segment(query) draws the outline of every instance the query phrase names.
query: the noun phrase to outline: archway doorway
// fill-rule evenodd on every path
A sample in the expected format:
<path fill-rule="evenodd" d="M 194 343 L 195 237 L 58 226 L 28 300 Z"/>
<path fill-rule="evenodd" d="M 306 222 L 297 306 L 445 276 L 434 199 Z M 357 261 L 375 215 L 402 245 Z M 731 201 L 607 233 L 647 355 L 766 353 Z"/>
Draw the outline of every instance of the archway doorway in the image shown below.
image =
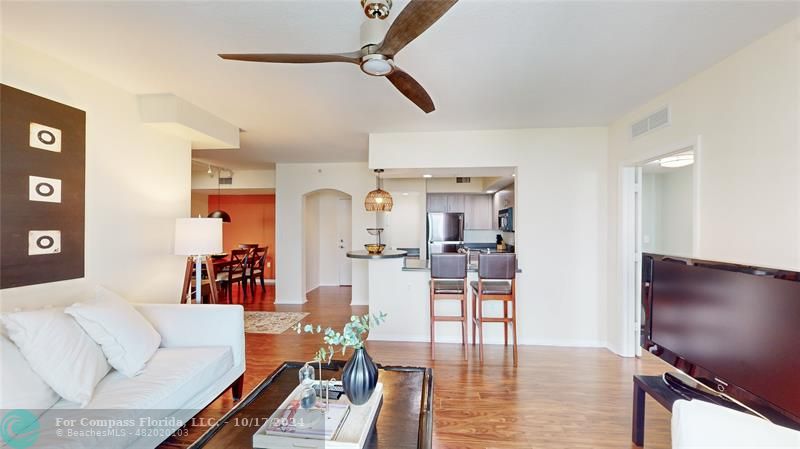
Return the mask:
<path fill-rule="evenodd" d="M 304 288 L 306 293 L 325 286 L 349 286 L 352 282 L 352 269 L 351 260 L 346 257 L 346 252 L 351 248 L 352 224 L 352 197 L 344 192 L 332 189 L 322 189 L 305 194 L 303 200 L 303 272 Z"/>

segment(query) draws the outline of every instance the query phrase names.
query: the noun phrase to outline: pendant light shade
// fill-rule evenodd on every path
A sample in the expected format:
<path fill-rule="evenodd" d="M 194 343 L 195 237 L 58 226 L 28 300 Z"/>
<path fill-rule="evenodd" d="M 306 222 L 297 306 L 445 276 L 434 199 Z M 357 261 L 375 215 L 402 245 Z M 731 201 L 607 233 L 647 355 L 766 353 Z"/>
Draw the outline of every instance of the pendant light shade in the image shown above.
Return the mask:
<path fill-rule="evenodd" d="M 392 210 L 393 204 L 393 200 L 390 193 L 382 189 L 380 175 L 383 171 L 383 169 L 376 169 L 375 171 L 377 179 L 377 188 L 374 190 L 369 192 L 366 197 L 364 202 L 366 211 L 371 212 L 387 212 Z"/>
<path fill-rule="evenodd" d="M 217 209 L 209 214 L 207 218 L 221 218 L 223 223 L 229 223 L 231 222 L 231 218 L 229 214 L 223 210 L 219 209 Z"/>
<path fill-rule="evenodd" d="M 370 212 L 383 211 L 391 211 L 393 206 L 393 200 L 389 192 L 379 189 L 368 192 L 365 202 L 365 209 Z"/>

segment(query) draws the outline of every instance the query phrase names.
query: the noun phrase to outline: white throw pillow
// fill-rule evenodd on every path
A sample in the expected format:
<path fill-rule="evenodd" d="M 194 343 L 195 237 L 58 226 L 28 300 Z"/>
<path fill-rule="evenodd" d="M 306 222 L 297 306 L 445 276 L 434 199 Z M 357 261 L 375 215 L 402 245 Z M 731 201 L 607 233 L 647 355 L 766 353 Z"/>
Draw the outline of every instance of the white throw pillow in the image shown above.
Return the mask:
<path fill-rule="evenodd" d="M 38 374 L 53 390 L 66 400 L 79 403 L 84 406 L 91 400 L 95 386 L 111 369 L 101 349 L 78 324 L 73 318 L 65 314 L 63 308 L 49 308 L 45 309 L 7 313 L 0 316 L 8 332 L 9 338 L 16 344 L 34 372 Z"/>
<path fill-rule="evenodd" d="M 67 308 L 65 312 L 74 317 L 80 325 L 101 347 L 111 366 L 128 377 L 133 377 L 140 373 L 158 348 L 161 342 L 161 336 L 145 318 L 129 303 L 118 295 L 102 287 L 98 287 L 95 299 L 75 304 Z"/>
<path fill-rule="evenodd" d="M 51 407 L 60 399 L 59 395 L 48 386 L 40 376 L 33 371 L 16 345 L 4 336 L 0 336 L 0 410 L 25 409 L 39 413 Z"/>

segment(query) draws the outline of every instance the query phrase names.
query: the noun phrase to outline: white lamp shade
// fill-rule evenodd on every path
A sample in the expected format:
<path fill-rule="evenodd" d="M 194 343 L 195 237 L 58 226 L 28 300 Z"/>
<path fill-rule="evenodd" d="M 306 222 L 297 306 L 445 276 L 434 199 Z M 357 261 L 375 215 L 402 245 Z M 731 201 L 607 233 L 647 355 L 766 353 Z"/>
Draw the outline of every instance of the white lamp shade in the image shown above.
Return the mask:
<path fill-rule="evenodd" d="M 175 226 L 175 254 L 188 256 L 207 255 L 218 254 L 222 252 L 222 219 L 218 218 L 177 218 Z"/>

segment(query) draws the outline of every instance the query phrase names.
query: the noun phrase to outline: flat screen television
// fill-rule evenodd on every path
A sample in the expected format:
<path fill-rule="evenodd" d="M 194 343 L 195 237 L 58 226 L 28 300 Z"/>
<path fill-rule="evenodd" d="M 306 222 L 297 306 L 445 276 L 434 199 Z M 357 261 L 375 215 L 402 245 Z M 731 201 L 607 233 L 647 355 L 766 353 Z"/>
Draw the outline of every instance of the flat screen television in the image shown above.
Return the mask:
<path fill-rule="evenodd" d="M 800 276 L 798 272 L 691 259 L 674 258 L 655 254 L 645 254 L 643 259 L 642 292 L 643 311 L 642 347 L 709 387 L 734 397 L 768 417 L 772 422 L 800 429 Z"/>

